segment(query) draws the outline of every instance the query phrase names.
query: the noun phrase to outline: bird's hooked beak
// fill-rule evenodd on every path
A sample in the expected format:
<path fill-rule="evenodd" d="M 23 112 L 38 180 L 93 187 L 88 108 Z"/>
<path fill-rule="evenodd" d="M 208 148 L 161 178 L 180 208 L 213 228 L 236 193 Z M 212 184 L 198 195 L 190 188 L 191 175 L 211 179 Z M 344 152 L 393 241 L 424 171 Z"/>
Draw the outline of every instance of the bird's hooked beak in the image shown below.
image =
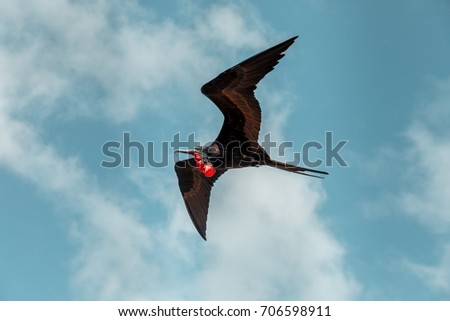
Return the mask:
<path fill-rule="evenodd" d="M 204 163 L 208 162 L 208 160 L 207 156 L 203 151 L 200 145 L 199 147 L 195 147 L 195 149 L 191 150 L 178 150 L 180 149 L 173 151 L 176 153 L 183 153 L 193 155 L 196 160 L 201 159 Z"/>
<path fill-rule="evenodd" d="M 178 150 L 180 149 L 176 150 L 173 152 L 178 153 L 184 153 L 192 155 L 195 155 L 193 154 L 197 151 L 195 150 Z"/>

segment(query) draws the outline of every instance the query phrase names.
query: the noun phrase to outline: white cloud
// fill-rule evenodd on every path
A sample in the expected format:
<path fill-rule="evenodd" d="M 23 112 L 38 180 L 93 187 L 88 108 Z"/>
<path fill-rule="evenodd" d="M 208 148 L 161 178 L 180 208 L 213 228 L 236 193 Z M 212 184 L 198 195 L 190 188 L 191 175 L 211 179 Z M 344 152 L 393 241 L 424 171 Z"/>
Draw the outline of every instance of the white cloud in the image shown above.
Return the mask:
<path fill-rule="evenodd" d="M 412 272 L 416 275 L 429 287 L 436 290 L 445 292 L 446 294 L 450 293 L 450 245 L 447 245 L 443 251 L 441 255 L 440 262 L 436 265 L 420 264 L 409 261 L 405 261 L 405 266 Z"/>
<path fill-rule="evenodd" d="M 450 131 L 448 125 L 450 118 L 450 79 L 442 80 L 431 79 L 432 91 L 419 105 L 404 136 L 407 140 L 407 146 L 400 149 L 385 145 L 375 160 L 370 163 L 372 172 L 378 176 L 381 184 L 385 184 L 386 180 L 392 181 L 392 177 L 396 177 L 396 182 L 402 185 L 393 185 L 392 192 L 385 196 L 377 203 L 367 205 L 368 212 L 372 213 L 376 211 L 390 215 L 405 215 L 421 223 L 435 236 L 436 244 L 445 244 L 443 248 L 432 249 L 441 253 L 441 257 L 438 264 L 417 262 L 414 258 L 399 258 L 405 265 L 399 265 L 407 268 L 433 290 L 449 292 L 450 276 L 449 244 L 447 236 L 450 228 L 450 173 L 447 169 L 450 159 Z"/>
<path fill-rule="evenodd" d="M 439 232 L 448 232 L 450 225 L 450 190 L 450 171 L 446 170 L 450 160 L 450 132 L 448 125 L 450 118 L 450 79 L 443 81 L 435 81 L 436 92 L 430 102 L 423 103 L 413 122 L 406 132 L 412 146 L 407 152 L 408 159 L 412 160 L 407 172 L 412 188 L 402 195 L 402 204 L 404 209 L 419 220 Z"/>
<path fill-rule="evenodd" d="M 253 48 L 260 46 L 265 43 L 263 35 L 269 31 L 268 26 L 261 21 L 253 8 L 244 4 L 240 5 L 235 5 L 231 4 L 226 6 L 216 5 L 211 8 L 208 13 L 197 20 L 197 26 L 202 37 L 210 41 L 216 42 L 219 38 L 221 46 L 236 47 L 249 46 Z M 247 37 L 242 37 L 242 32 L 245 30 Z"/>
<path fill-rule="evenodd" d="M 33 2 L 18 1 L 13 4 L 2 5 L 0 16 L 0 38 L 3 44 L 0 53 L 0 66 L 2 70 L 2 90 L 15 108 L 25 108 L 36 117 L 54 111 L 42 109 L 65 108 L 64 112 L 77 115 L 106 116 L 116 121 L 131 120 L 144 105 L 148 108 L 158 108 L 158 90 L 181 83 L 189 85 L 204 65 L 209 66 L 213 60 L 208 52 L 213 46 L 206 41 L 214 34 L 214 39 L 219 39 L 229 47 L 254 47 L 262 42 L 263 37 L 255 25 L 250 28 L 235 6 L 213 7 L 196 12 L 198 22 L 188 27 L 169 18 L 158 20 L 150 13 L 146 16 L 135 2 L 95 1 L 90 3 L 62 1 Z M 215 19 L 211 19 L 211 14 L 226 20 L 234 19 L 238 23 L 235 28 L 228 28 L 212 33 L 217 28 Z M 248 28 L 248 32 L 243 32 L 243 28 Z M 228 26 L 234 25 L 227 21 Z"/>
<path fill-rule="evenodd" d="M 73 285 L 77 292 L 76 298 L 108 299 L 261 298 L 345 299 L 355 297 L 359 286 L 345 270 L 344 248 L 334 239 L 316 213 L 325 196 L 319 183 L 296 175 L 262 169 L 227 175 L 214 192 L 208 231 L 210 238 L 207 244 L 199 241 L 186 213 L 174 179 L 161 186 L 154 171 L 146 185 L 140 180 L 141 187 L 160 191 L 158 205 L 166 205 L 169 221 L 152 227 L 143 223 L 135 200 L 126 200 L 92 177 L 79 160 L 62 155 L 40 135 L 45 129 L 39 120 L 48 115 L 106 117 L 114 121 L 134 119 L 144 102 L 158 96 L 157 91 L 165 86 L 174 86 L 173 81 L 190 87 L 189 76 L 195 77 L 203 65 L 212 65 L 207 41 L 211 36 L 203 27 L 218 31 L 215 36 L 234 49 L 259 45 L 265 36 L 257 27 L 265 25 L 254 16 L 248 21 L 235 5 L 198 9 L 200 17 L 214 17 L 234 27 L 225 29 L 213 19 L 200 23 L 200 18 L 190 25 L 171 19 L 155 21 L 150 11 L 147 19 L 135 18 L 144 13 L 131 3 L 100 1 L 87 3 L 60 0 L 40 2 L 2 1 L 0 17 L 0 111 L 0 165 L 32 183 L 54 201 L 71 223 L 70 234 L 78 245 L 73 267 Z M 156 200 L 151 200 L 156 208 L 149 208 L 144 215 L 159 214 Z"/>
<path fill-rule="evenodd" d="M 72 228 L 71 233 L 80 246 L 80 250 L 76 260 L 77 269 L 76 282 L 83 285 L 84 289 L 90 293 L 95 290 L 95 297 L 105 297 L 107 293 L 112 293 L 109 288 L 119 284 L 122 290 L 127 293 L 126 285 L 132 282 L 122 282 L 136 268 L 144 269 L 150 274 L 153 270 L 148 262 L 144 262 L 145 254 L 152 245 L 148 230 L 142 226 L 132 208 L 132 204 L 117 200 L 114 196 L 100 191 L 75 159 L 63 159 L 52 147 L 41 142 L 31 126 L 19 121 L 12 119 L 0 111 L 0 125 L 2 129 L 2 134 L 0 140 L 0 166 L 8 169 L 33 183 L 51 199 L 57 203 L 60 210 L 64 212 L 65 218 L 71 221 Z M 116 253 L 126 253 L 127 259 L 118 258 Z M 102 273 L 106 268 L 109 273 Z M 101 287 L 106 285 L 107 291 Z M 86 274 L 90 276 L 86 281 Z M 92 275 L 93 271 L 98 274 Z"/>
<path fill-rule="evenodd" d="M 205 296 L 215 297 L 219 299 L 246 299 L 261 300 L 274 298 L 315 299 L 344 299 L 355 298 L 360 286 L 346 271 L 344 260 L 345 250 L 330 234 L 326 226 L 316 214 L 325 197 L 319 181 L 269 168 L 239 170 L 225 175 L 218 184 L 212 199 L 208 229 L 210 246 L 209 253 L 212 262 L 199 276 Z"/>

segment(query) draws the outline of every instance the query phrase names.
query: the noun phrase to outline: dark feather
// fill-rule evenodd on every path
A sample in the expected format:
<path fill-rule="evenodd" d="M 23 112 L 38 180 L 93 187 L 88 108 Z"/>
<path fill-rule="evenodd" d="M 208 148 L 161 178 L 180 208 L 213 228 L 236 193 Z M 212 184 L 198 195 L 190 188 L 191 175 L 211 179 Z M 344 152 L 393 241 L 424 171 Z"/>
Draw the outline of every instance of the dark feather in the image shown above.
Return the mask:
<path fill-rule="evenodd" d="M 179 161 L 175 163 L 175 170 L 178 177 L 179 185 L 186 207 L 193 223 L 202 238 L 206 240 L 206 224 L 211 190 L 215 181 L 227 170 L 225 169 L 216 169 L 215 175 L 211 177 L 207 177 L 199 171 L 193 158 Z"/>
<path fill-rule="evenodd" d="M 258 102 L 254 95 L 254 91 L 258 83 L 265 75 L 271 71 L 278 62 L 284 55 L 283 53 L 294 42 L 297 37 L 294 37 L 288 40 L 266 50 L 247 59 L 233 67 L 223 72 L 214 79 L 204 85 L 201 89 L 202 93 L 214 102 L 224 115 L 224 122 L 216 141 L 225 146 L 232 141 L 240 141 L 241 143 L 249 141 L 257 142 L 260 128 L 261 118 L 261 110 Z"/>
<path fill-rule="evenodd" d="M 260 129 L 261 117 L 261 111 L 259 103 L 255 97 L 254 92 L 259 81 L 277 65 L 279 60 L 284 56 L 283 52 L 291 46 L 297 37 L 292 38 L 247 59 L 233 67 L 223 72 L 214 79 L 204 85 L 201 90 L 210 100 L 214 102 L 224 115 L 224 122 L 215 143 L 223 146 L 223 157 L 231 157 L 232 162 L 224 162 L 218 163 L 218 157 L 210 159 L 216 170 L 216 174 L 209 178 L 199 171 L 193 158 L 177 162 L 174 167 L 178 177 L 179 185 L 186 207 L 193 223 L 200 235 L 206 240 L 206 226 L 211 190 L 215 181 L 230 168 L 238 168 L 253 165 L 256 158 L 261 161 L 255 165 L 268 165 L 304 175 L 315 176 L 304 172 L 310 172 L 323 174 L 327 173 L 272 161 L 265 151 L 257 142 Z M 255 152 L 248 156 L 248 150 L 243 148 L 248 142 Z M 234 146 L 231 142 L 238 143 L 239 153 L 233 154 Z"/>

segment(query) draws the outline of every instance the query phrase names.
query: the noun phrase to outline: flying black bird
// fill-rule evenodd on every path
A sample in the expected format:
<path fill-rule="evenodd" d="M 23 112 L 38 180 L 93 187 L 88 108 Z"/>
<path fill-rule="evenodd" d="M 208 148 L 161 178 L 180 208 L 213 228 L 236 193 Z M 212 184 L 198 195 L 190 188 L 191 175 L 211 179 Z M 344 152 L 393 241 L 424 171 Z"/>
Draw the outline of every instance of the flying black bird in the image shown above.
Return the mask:
<path fill-rule="evenodd" d="M 219 134 L 214 142 L 205 146 L 198 146 L 193 150 L 185 151 L 179 150 L 175 151 L 193 155 L 195 157 L 176 162 L 175 170 L 178 177 L 179 185 L 187 210 L 198 232 L 206 241 L 206 224 L 211 190 L 215 181 L 229 169 L 265 165 L 282 169 L 291 172 L 309 176 L 327 175 L 327 172 L 301 167 L 272 160 L 263 148 L 258 142 L 261 119 L 261 110 L 258 102 L 254 95 L 254 91 L 259 81 L 274 68 L 280 59 L 284 56 L 283 52 L 291 46 L 297 37 L 296 36 L 249 58 L 220 74 L 201 88 L 201 92 L 209 98 L 220 110 L 224 116 L 224 121 Z"/>

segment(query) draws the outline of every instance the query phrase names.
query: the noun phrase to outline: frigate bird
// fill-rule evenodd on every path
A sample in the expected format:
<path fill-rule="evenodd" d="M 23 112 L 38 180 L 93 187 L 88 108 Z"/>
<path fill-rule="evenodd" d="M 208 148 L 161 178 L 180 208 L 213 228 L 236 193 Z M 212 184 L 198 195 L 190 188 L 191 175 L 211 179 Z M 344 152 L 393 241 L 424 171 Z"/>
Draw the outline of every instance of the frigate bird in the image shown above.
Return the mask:
<path fill-rule="evenodd" d="M 321 177 L 328 174 L 327 172 L 274 161 L 257 141 L 261 123 L 261 110 L 258 101 L 255 97 L 254 92 L 259 81 L 277 65 L 279 60 L 284 56 L 283 52 L 290 47 L 298 36 L 296 36 L 257 54 L 245 60 L 220 74 L 215 78 L 202 86 L 201 92 L 209 98 L 220 110 L 224 117 L 223 125 L 215 141 L 205 146 L 199 146 L 187 151 L 179 150 L 174 151 L 190 154 L 195 157 L 175 162 L 175 170 L 178 178 L 179 186 L 186 208 L 195 227 L 201 236 L 206 240 L 206 224 L 211 190 L 215 181 L 229 169 L 240 168 L 265 165 L 308 176 Z"/>

